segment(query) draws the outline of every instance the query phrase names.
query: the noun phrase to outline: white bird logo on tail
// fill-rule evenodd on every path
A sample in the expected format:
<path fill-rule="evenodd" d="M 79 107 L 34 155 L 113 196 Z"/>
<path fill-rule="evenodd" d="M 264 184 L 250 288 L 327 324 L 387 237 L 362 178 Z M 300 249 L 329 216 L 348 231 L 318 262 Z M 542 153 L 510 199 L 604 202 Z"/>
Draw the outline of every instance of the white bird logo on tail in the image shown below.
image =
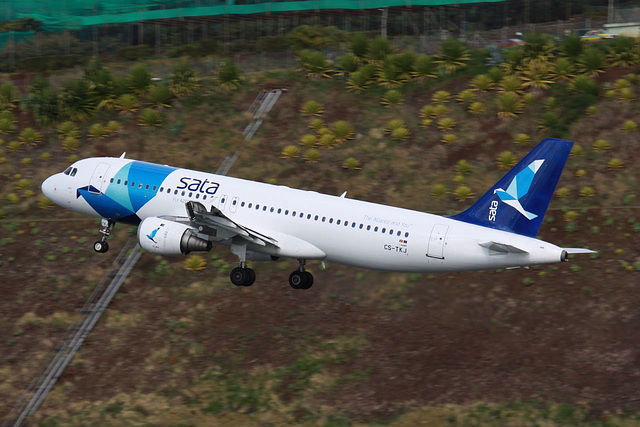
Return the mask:
<path fill-rule="evenodd" d="M 498 195 L 501 201 L 512 207 L 528 219 L 531 220 L 537 217 L 538 215 L 527 211 L 523 208 L 519 200 L 526 195 L 529 190 L 534 177 L 536 173 L 545 160 L 543 159 L 534 161 L 516 175 L 506 190 L 499 188 L 494 190 L 494 194 Z"/>

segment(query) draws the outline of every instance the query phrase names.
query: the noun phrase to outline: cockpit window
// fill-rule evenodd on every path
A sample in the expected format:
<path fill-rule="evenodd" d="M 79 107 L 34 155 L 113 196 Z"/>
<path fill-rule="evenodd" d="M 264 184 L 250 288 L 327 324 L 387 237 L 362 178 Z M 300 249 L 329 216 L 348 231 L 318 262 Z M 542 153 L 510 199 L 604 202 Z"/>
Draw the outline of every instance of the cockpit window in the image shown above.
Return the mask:
<path fill-rule="evenodd" d="M 70 174 L 73 168 L 70 166 L 64 170 L 63 174 L 68 175 Z"/>
<path fill-rule="evenodd" d="M 70 174 L 70 176 L 73 176 L 71 177 L 75 176 L 78 170 L 77 168 L 73 168 Z"/>

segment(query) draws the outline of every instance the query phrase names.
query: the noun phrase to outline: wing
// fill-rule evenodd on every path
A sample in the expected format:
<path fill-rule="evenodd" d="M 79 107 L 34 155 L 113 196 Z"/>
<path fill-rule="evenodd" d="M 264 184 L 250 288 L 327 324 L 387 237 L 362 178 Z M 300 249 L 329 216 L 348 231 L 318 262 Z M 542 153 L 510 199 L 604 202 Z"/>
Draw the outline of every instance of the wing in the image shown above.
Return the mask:
<path fill-rule="evenodd" d="M 207 211 L 203 204 L 198 202 L 188 201 L 186 207 L 190 221 L 202 232 L 220 240 L 226 240 L 237 236 L 249 242 L 261 246 L 274 245 L 272 246 L 279 247 L 278 241 L 273 238 L 241 225 L 235 222 L 226 216 L 218 209 L 212 206 L 211 211 Z"/>

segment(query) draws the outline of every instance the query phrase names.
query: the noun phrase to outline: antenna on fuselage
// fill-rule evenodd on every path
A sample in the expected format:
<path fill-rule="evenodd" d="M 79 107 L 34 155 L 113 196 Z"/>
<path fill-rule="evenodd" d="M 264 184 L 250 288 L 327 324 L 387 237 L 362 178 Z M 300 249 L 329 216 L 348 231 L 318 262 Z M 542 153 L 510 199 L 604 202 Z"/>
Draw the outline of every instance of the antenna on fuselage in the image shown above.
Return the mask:
<path fill-rule="evenodd" d="M 345 197 L 347 193 L 347 191 L 345 191 L 341 194 L 340 198 L 345 198 Z"/>
<path fill-rule="evenodd" d="M 119 158 L 124 159 L 126 155 L 126 152 L 123 152 Z"/>

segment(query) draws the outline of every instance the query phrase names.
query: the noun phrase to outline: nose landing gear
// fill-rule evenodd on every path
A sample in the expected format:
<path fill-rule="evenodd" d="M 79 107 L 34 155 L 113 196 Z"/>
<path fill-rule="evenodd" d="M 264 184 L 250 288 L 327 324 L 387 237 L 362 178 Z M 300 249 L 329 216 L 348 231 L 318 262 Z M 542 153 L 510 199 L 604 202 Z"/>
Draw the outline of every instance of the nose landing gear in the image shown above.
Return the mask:
<path fill-rule="evenodd" d="M 290 286 L 294 289 L 308 289 L 312 287 L 313 283 L 313 275 L 305 270 L 305 260 L 299 260 L 299 268 L 290 274 L 289 278 L 289 282 Z"/>
<path fill-rule="evenodd" d="M 107 244 L 107 239 L 111 233 L 115 225 L 115 221 L 102 218 L 101 222 L 102 228 L 99 232 L 103 235 L 100 240 L 95 242 L 93 246 L 94 250 L 99 253 L 104 253 L 108 251 L 109 247 L 108 242 Z"/>

